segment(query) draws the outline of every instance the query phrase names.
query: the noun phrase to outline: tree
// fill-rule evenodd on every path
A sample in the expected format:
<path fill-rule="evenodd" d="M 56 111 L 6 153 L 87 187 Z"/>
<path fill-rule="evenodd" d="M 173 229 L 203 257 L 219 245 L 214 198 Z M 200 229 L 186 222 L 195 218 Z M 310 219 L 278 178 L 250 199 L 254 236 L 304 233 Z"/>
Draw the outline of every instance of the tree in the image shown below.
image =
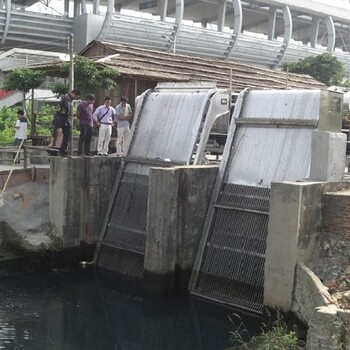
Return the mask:
<path fill-rule="evenodd" d="M 84 97 L 87 93 L 97 93 L 100 88 L 110 90 L 114 88 L 117 83 L 116 81 L 120 74 L 117 70 L 95 62 L 94 60 L 81 56 L 75 56 L 74 61 L 74 72 L 75 80 L 74 87 L 79 89 Z M 65 90 L 61 82 L 55 83 L 52 89 L 55 94 L 61 95 L 63 91 L 68 92 L 68 84 L 65 85 Z M 61 71 L 68 76 L 69 72 L 69 62 L 64 62 L 61 66 Z"/>
<path fill-rule="evenodd" d="M 27 114 L 29 120 L 31 124 L 31 137 L 36 134 L 36 117 L 34 111 L 34 90 L 40 87 L 40 86 L 45 80 L 45 76 L 43 72 L 39 70 L 33 70 L 26 68 L 18 68 L 13 70 L 5 77 L 4 82 L 4 89 L 8 91 L 13 91 L 15 90 L 21 92 L 23 95 L 23 106 L 25 109 L 25 96 L 31 91 L 31 101 L 32 99 L 31 108 L 31 115 Z"/>
<path fill-rule="evenodd" d="M 344 76 L 344 65 L 333 56 L 329 53 L 324 53 L 324 54 L 313 56 L 298 60 L 296 63 L 285 63 L 282 70 L 287 71 L 294 73 L 307 74 L 313 77 L 317 80 L 323 83 L 328 86 L 341 84 Z"/>
<path fill-rule="evenodd" d="M 2 107 L 0 110 L 0 145 L 2 146 L 12 144 L 14 139 L 14 130 L 13 126 L 15 125 L 17 118 L 17 114 L 18 108 Z"/>

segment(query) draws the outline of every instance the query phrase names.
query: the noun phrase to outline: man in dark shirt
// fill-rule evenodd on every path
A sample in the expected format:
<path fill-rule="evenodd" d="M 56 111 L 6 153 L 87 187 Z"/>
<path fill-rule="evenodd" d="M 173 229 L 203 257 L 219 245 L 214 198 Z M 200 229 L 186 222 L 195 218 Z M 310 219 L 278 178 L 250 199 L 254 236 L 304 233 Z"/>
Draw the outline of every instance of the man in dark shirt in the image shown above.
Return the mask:
<path fill-rule="evenodd" d="M 80 135 L 79 140 L 78 155 L 82 155 L 83 153 L 88 156 L 91 156 L 90 150 L 90 146 L 92 134 L 93 124 L 93 116 L 92 118 L 93 110 L 93 105 L 96 99 L 92 93 L 86 96 L 86 100 L 82 102 L 78 105 L 77 112 L 77 117 L 79 120 Z"/>
<path fill-rule="evenodd" d="M 59 155 L 64 156 L 68 156 L 67 149 L 68 145 L 68 141 L 71 135 L 72 119 L 72 101 L 80 97 L 80 92 L 78 89 L 74 89 L 67 94 L 61 99 L 59 107 L 59 113 L 61 120 L 61 124 L 63 136 L 62 142 L 59 151 Z"/>

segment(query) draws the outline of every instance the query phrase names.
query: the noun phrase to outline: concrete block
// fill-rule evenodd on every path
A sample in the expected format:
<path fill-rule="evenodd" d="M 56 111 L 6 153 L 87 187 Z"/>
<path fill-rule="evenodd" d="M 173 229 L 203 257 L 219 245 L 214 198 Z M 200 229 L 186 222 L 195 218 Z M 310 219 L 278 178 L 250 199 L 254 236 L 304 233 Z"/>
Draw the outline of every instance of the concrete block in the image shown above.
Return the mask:
<path fill-rule="evenodd" d="M 114 157 L 69 157 L 65 158 L 53 157 L 51 161 L 50 174 L 50 206 L 49 211 L 51 224 L 56 234 L 63 239 L 63 248 L 79 247 L 81 244 L 90 245 L 95 244 L 98 237 L 100 228 L 106 212 L 112 189 L 120 164 L 120 158 Z"/>
<path fill-rule="evenodd" d="M 314 235 L 320 226 L 321 214 L 322 184 L 314 183 L 299 183 L 284 182 L 280 183 L 272 183 L 270 197 L 270 205 L 268 231 L 265 265 L 264 300 L 265 305 L 273 307 L 277 307 L 288 312 L 291 307 L 296 262 L 299 260 L 306 261 L 310 259 L 315 242 Z"/>
<path fill-rule="evenodd" d="M 198 247 L 218 168 L 217 166 L 192 166 L 190 167 L 160 168 L 151 168 L 149 178 L 149 189 L 145 252 L 144 269 L 144 283 L 145 291 L 159 294 L 175 290 L 185 291 L 188 287 L 188 283 Z"/>
<path fill-rule="evenodd" d="M 174 168 L 151 168 L 149 176 L 149 191 L 146 234 L 146 243 L 144 264 L 145 274 L 144 284 L 146 292 L 161 293 L 166 290 L 173 290 L 175 286 L 176 245 L 177 233 L 177 213 L 179 186 L 179 171 Z"/>
<path fill-rule="evenodd" d="M 341 133 L 335 133 L 323 131 L 314 131 L 312 135 L 311 154 L 310 176 L 310 180 L 317 181 L 332 181 L 334 182 L 342 180 L 344 175 L 346 158 L 346 142 L 347 138 L 345 134 Z"/>

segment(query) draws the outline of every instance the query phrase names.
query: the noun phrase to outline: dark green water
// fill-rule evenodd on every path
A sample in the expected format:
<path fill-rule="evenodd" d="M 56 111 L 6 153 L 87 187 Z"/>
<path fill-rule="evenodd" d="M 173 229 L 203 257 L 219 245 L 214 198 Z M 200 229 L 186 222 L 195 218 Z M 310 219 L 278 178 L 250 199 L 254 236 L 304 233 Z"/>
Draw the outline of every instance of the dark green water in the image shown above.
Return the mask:
<path fill-rule="evenodd" d="M 11 349 L 38 350 L 42 349 L 63 350 L 200 350 L 223 350 L 230 346 L 229 339 L 232 325 L 227 317 L 237 311 L 190 297 L 170 296 L 159 298 L 128 296 L 107 288 L 97 279 L 93 269 L 71 269 L 4 278 L 0 279 L 0 349 Z M 252 334 L 258 332 L 260 319 L 253 316 L 240 315 Z"/>

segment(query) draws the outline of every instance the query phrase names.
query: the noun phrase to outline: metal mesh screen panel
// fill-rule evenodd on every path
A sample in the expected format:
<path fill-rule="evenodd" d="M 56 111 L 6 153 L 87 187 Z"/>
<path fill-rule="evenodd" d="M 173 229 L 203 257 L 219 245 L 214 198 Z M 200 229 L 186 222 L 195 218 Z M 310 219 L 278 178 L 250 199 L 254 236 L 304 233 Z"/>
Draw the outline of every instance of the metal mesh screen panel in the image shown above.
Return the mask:
<path fill-rule="evenodd" d="M 97 265 L 113 272 L 123 274 L 141 279 L 143 278 L 144 267 L 144 256 L 123 250 L 117 249 L 104 245 L 100 245 L 100 253 L 98 258 Z"/>
<path fill-rule="evenodd" d="M 109 244 L 121 249 L 125 249 L 134 252 L 144 254 L 146 233 L 145 235 L 147 212 L 148 190 L 148 176 L 138 174 L 124 173 L 119 185 L 119 189 L 117 194 L 105 237 L 103 243 Z"/>
<path fill-rule="evenodd" d="M 264 211 L 269 211 L 269 197 L 270 189 L 265 187 L 245 186 L 244 185 L 230 184 L 227 183 L 223 185 L 223 189 L 220 195 L 218 200 L 218 204 L 224 205 L 228 205 L 234 208 L 248 209 L 252 209 Z"/>
<path fill-rule="evenodd" d="M 250 310 L 261 311 L 263 303 L 263 290 L 264 270 L 268 217 L 268 209 L 269 189 L 256 187 L 225 184 L 221 193 L 219 200 L 215 206 L 215 212 L 210 230 L 209 239 L 204 253 L 199 275 L 193 293 L 214 300 L 236 305 Z"/>

